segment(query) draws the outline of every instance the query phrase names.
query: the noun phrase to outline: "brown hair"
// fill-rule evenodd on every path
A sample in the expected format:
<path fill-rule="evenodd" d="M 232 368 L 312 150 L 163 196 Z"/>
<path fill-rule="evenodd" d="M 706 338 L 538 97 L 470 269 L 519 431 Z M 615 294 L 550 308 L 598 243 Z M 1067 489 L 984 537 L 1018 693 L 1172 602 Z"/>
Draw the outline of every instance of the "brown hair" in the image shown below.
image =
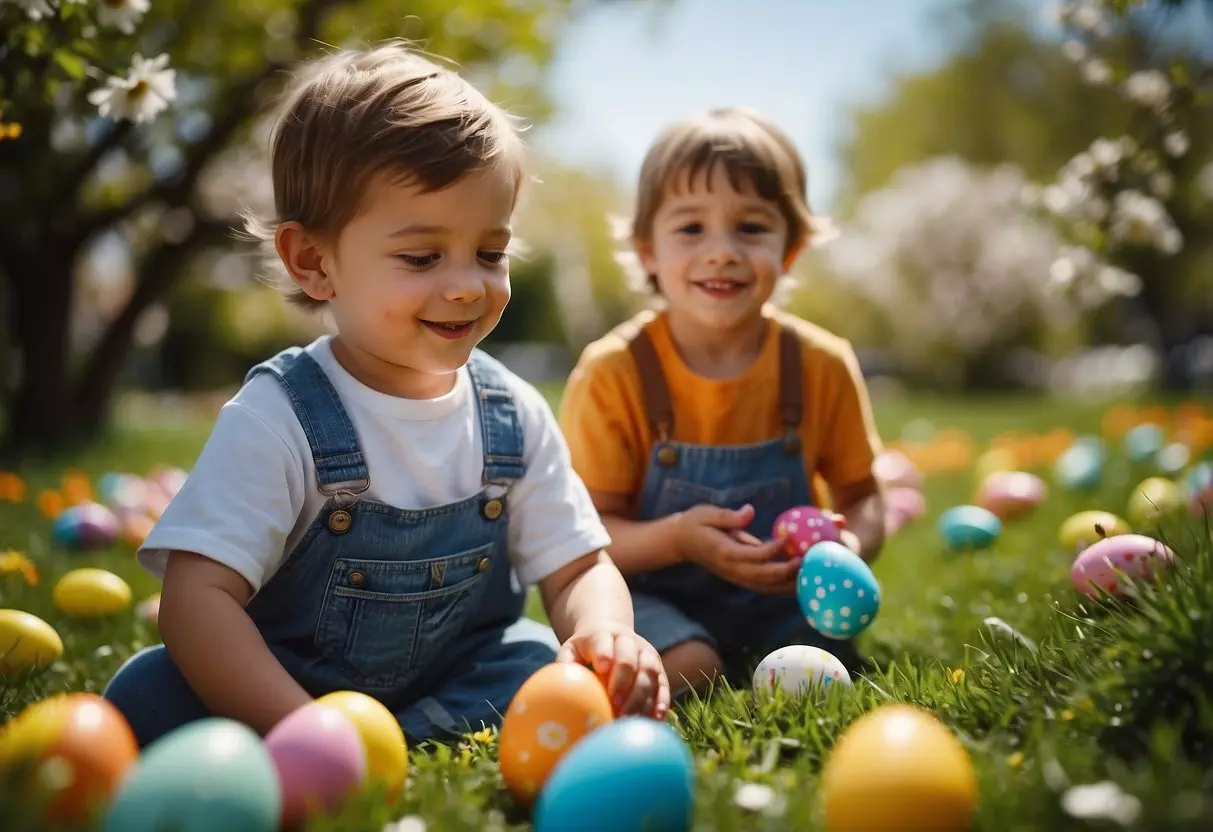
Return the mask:
<path fill-rule="evenodd" d="M 276 217 L 270 221 L 246 215 L 246 231 L 265 251 L 272 280 L 293 304 L 312 309 L 326 305 L 306 295 L 289 276 L 273 249 L 276 225 L 294 220 L 313 233 L 336 234 L 357 214 L 368 185 L 379 175 L 429 192 L 443 189 L 471 171 L 494 165 L 504 165 L 520 187 L 523 174 L 523 145 L 512 118 L 454 71 L 437 64 L 396 40 L 367 51 L 342 51 L 319 58 L 302 67 L 283 97 L 270 141 L 270 161 Z"/>
<path fill-rule="evenodd" d="M 788 241 L 785 255 L 800 242 L 814 239 L 819 231 L 818 223 L 808 204 L 806 171 L 796 148 L 784 132 L 774 124 L 748 108 L 721 108 L 671 125 L 662 132 L 648 151 L 641 168 L 636 209 L 631 225 L 633 239 L 644 241 L 651 239 L 654 218 L 664 198 L 672 187 L 691 186 L 700 177 L 706 183 L 717 166 L 721 166 L 735 189 L 750 186 L 758 197 L 774 203 L 788 224 Z M 649 288 L 656 290 L 656 276 L 648 275 Z"/>

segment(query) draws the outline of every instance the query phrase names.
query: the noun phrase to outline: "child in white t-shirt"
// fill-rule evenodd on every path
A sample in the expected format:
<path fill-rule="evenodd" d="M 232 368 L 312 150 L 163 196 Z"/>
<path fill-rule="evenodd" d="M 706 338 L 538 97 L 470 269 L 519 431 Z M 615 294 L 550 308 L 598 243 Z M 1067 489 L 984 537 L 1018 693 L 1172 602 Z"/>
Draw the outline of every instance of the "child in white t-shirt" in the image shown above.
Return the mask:
<path fill-rule="evenodd" d="M 274 249 L 291 301 L 330 313 L 338 333 L 283 352 L 252 369 L 238 394 L 225 405 L 190 477 L 140 549 L 139 561 L 163 579 L 159 624 L 164 642 L 129 659 L 104 692 L 129 720 L 142 746 L 188 721 L 216 714 L 240 720 L 263 734 L 301 704 L 338 689 L 373 694 L 395 713 L 411 742 L 448 738 L 498 722 L 522 682 L 552 660 L 587 662 L 602 676 L 619 712 L 665 716 L 670 692 L 658 653 L 634 632 L 631 599 L 623 578 L 602 550 L 610 543 L 546 402 L 535 389 L 475 347 L 497 324 L 510 295 L 507 254 L 511 217 L 522 178 L 522 146 L 508 117 L 456 74 L 393 44 L 366 52 L 341 52 L 306 66 L 286 96 L 271 147 L 276 216 L 271 224 L 250 223 L 250 230 Z M 553 629 L 523 617 L 526 586 L 537 585 Z"/>

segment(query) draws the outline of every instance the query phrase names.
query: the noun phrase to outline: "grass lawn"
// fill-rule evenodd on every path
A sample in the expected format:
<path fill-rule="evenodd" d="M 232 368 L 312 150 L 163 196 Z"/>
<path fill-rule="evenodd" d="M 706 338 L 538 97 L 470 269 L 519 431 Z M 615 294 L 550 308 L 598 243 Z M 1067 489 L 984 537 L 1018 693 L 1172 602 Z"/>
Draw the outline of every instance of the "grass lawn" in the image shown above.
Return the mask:
<path fill-rule="evenodd" d="M 835 687 L 823 702 L 758 701 L 747 691 L 718 690 L 707 700 L 686 702 L 670 719 L 691 745 L 698 762 L 695 830 L 804 830 L 822 828 L 818 776 L 836 738 L 857 716 L 889 700 L 913 703 L 937 714 L 965 744 L 978 775 L 980 802 L 974 828 L 988 830 L 1099 829 L 1213 829 L 1213 538 L 1204 522 L 1182 516 L 1141 532 L 1161 534 L 1182 558 L 1178 569 L 1128 603 L 1085 602 L 1068 581 L 1073 552 L 1064 551 L 1056 538 L 1062 520 L 1079 510 L 1096 507 L 1124 515 L 1129 492 L 1150 471 L 1132 468 L 1113 443 L 1102 487 L 1095 493 L 1074 495 L 1051 485 L 1050 497 L 1031 517 L 1011 522 L 993 549 L 960 555 L 945 551 L 935 525 L 940 511 L 973 498 L 973 469 L 932 474 L 926 483 L 927 515 L 892 538 L 874 569 L 882 587 L 882 605 L 876 621 L 858 640 L 872 667 L 849 689 Z M 69 467 L 96 477 L 108 471 L 144 472 L 162 462 L 188 468 L 205 440 L 206 425 L 181 422 L 172 428 L 128 430 L 76 459 L 49 461 L 21 472 L 31 494 L 22 504 L 0 504 L 0 548 L 27 553 L 42 570 L 38 586 L 0 576 L 0 607 L 30 610 L 55 625 L 66 645 L 65 659 L 33 680 L 0 681 L 0 721 L 52 690 L 99 690 L 126 657 L 157 640 L 155 629 L 128 612 L 101 623 L 65 619 L 54 610 L 49 595 L 57 577 L 73 566 L 102 566 L 130 581 L 137 600 L 158 591 L 154 581 L 136 567 L 129 547 L 79 555 L 56 549 L 33 497 L 43 488 L 56 488 Z M 393 807 L 360 799 L 310 828 L 376 830 L 406 815 L 419 815 L 431 830 L 526 829 L 527 819 L 501 787 L 492 744 L 470 740 L 460 747 L 413 749 L 410 784 L 402 803 Z M 957 428 L 981 446 L 1006 430 L 1042 432 L 1061 425 L 1076 433 L 1099 432 L 1105 407 L 1097 403 L 1016 399 L 972 400 L 909 399 L 878 403 L 878 422 L 887 442 L 899 437 L 907 424 Z M 12 831 L 44 828 L 5 809 L 3 828 Z M 757 803 L 739 786 L 749 783 L 771 787 Z M 16 798 L 0 792 L 0 806 Z"/>

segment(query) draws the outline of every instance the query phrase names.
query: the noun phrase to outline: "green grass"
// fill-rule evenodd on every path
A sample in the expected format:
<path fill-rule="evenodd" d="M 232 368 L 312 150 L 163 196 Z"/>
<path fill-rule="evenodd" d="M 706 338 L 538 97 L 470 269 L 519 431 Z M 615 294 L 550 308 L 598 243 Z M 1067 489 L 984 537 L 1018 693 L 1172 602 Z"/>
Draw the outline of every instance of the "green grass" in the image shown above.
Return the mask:
<path fill-rule="evenodd" d="M 1095 829 L 1208 829 L 1213 823 L 1213 537 L 1205 524 L 1180 517 L 1155 530 L 1180 553 L 1182 563 L 1157 585 L 1142 587 L 1130 602 L 1088 602 L 1069 585 L 1070 554 L 1057 541 L 1057 528 L 1068 515 L 1090 507 L 1123 513 L 1129 492 L 1149 471 L 1130 467 L 1113 449 L 1104 486 L 1095 494 L 1075 495 L 1052 486 L 1049 500 L 1030 517 L 1010 523 L 994 549 L 970 554 L 947 553 L 934 527 L 942 509 L 972 499 L 972 473 L 931 477 L 927 486 L 928 515 L 890 540 L 875 569 L 883 590 L 881 614 L 858 643 L 873 662 L 851 690 L 835 688 L 821 704 L 757 700 L 746 691 L 719 689 L 709 698 L 684 702 L 670 719 L 696 752 L 696 830 L 780 830 L 821 828 L 818 776 L 834 741 L 857 716 L 884 702 L 911 702 L 938 714 L 968 749 L 980 782 L 980 804 L 974 828 L 988 830 Z M 0 579 L 0 607 L 18 607 L 43 616 L 57 628 L 67 645 L 65 659 L 35 679 L 0 684 L 0 719 L 53 690 L 99 690 L 126 657 L 158 637 L 130 612 L 100 624 L 63 619 L 50 605 L 50 587 L 66 569 L 85 565 L 107 567 L 130 581 L 138 599 L 156 591 L 155 582 L 137 568 L 128 548 L 81 555 L 57 550 L 48 541 L 49 524 L 30 502 L 0 506 L 0 549 L 23 550 L 40 564 L 43 578 L 36 589 Z M 463 746 L 413 749 L 409 790 L 400 806 L 360 798 L 312 829 L 376 829 L 407 814 L 419 814 L 432 830 L 528 829 L 527 818 L 501 787 L 492 746 L 468 741 Z M 1003 430 L 1043 431 L 1061 424 L 1078 433 L 1098 431 L 1102 404 L 1002 398 L 989 400 L 895 400 L 877 404 L 881 433 L 891 440 L 913 419 L 968 431 L 979 444 Z M 73 460 L 49 460 L 21 472 L 32 490 L 55 486 L 69 464 L 96 475 L 112 470 L 143 472 L 159 462 L 188 467 L 205 439 L 205 424 L 180 423 L 171 429 L 120 433 L 95 450 Z M 1132 820 L 1081 820 L 1066 813 L 1069 788 L 1111 780 L 1132 796 Z M 739 783 L 768 784 L 777 794 L 774 811 L 744 809 L 734 800 Z M 1029 646 L 985 621 L 999 617 L 1031 642 Z M 33 829 L 8 817 L 6 829 Z"/>

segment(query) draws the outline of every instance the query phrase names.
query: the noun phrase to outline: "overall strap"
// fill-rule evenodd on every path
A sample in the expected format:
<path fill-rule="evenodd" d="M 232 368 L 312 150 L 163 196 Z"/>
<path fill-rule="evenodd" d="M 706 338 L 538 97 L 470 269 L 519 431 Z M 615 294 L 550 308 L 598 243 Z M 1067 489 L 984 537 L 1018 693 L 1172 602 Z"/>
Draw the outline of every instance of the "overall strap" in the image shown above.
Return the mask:
<path fill-rule="evenodd" d="M 315 465 L 319 491 L 329 497 L 340 493 L 360 494 L 369 487 L 369 471 L 354 428 L 336 390 L 319 364 L 301 348 L 296 346 L 288 348 L 252 368 L 246 376 L 246 383 L 259 373 L 266 372 L 274 376 L 288 396 L 293 410 L 306 435 Z"/>
<path fill-rule="evenodd" d="M 657 354 L 651 338 L 647 331 L 640 327 L 632 334 L 628 343 L 628 348 L 636 365 L 640 378 L 647 421 L 660 442 L 667 442 L 672 436 L 674 417 L 669 389 Z"/>
<path fill-rule="evenodd" d="M 784 448 L 789 453 L 799 453 L 802 445 L 799 430 L 804 411 L 802 355 L 799 336 L 790 327 L 782 326 L 780 334 L 779 399 L 781 421 L 784 431 Z"/>
<path fill-rule="evenodd" d="M 508 489 L 514 481 L 523 477 L 526 471 L 524 457 L 524 437 L 514 397 L 506 380 L 507 370 L 499 361 L 477 348 L 472 352 L 467 366 L 476 395 L 484 449 L 483 483 L 502 486 Z"/>

